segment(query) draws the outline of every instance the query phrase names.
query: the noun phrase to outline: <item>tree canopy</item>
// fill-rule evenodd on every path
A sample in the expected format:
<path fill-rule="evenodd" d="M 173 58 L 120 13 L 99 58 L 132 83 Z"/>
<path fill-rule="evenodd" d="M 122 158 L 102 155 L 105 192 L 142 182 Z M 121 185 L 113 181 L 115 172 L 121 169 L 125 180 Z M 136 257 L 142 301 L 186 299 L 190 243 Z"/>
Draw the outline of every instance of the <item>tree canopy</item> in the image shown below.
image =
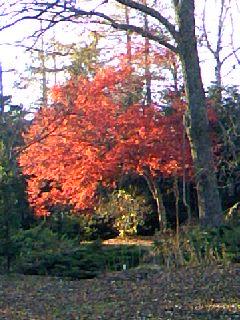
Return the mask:
<path fill-rule="evenodd" d="M 143 106 L 140 100 L 126 107 L 124 103 L 124 95 L 132 92 L 133 86 L 140 89 L 142 84 L 130 66 L 122 61 L 118 68 L 105 68 L 98 71 L 93 79 L 88 79 L 83 76 L 71 79 L 66 85 L 55 87 L 52 91 L 53 107 L 43 107 L 38 113 L 28 133 L 25 134 L 25 143 L 30 146 L 20 155 L 20 161 L 24 174 L 28 176 L 28 191 L 32 205 L 36 208 L 38 215 L 50 210 L 52 206 L 59 204 L 71 205 L 79 209 L 91 208 L 96 200 L 97 190 L 100 183 L 107 186 L 116 184 L 120 176 L 129 172 L 135 172 L 143 176 L 146 172 L 153 176 L 161 176 L 182 175 L 184 170 L 188 177 L 191 173 L 192 164 L 189 143 L 185 144 L 185 150 L 183 150 L 183 139 L 185 139 L 185 130 L 183 126 L 182 118 L 186 105 L 176 94 L 171 93 L 168 115 L 157 105 Z"/>

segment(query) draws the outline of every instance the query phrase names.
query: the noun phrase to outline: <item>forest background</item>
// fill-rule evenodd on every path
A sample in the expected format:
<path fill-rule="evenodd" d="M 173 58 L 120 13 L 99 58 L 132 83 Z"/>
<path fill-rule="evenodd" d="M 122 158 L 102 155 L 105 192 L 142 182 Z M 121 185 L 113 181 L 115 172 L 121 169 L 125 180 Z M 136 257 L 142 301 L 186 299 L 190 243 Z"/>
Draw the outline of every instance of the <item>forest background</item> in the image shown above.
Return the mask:
<path fill-rule="evenodd" d="M 234 20 L 239 12 L 236 1 L 221 1 L 217 3 L 216 35 L 210 40 L 208 30 L 208 0 L 202 14 L 198 19 L 195 39 L 194 16 L 194 1 L 174 1 L 178 21 L 175 28 L 172 8 L 161 3 L 162 15 L 155 12 L 153 4 L 129 1 L 120 1 L 110 20 L 102 12 L 111 15 L 111 11 L 106 11 L 108 4 L 100 4 L 100 10 L 88 11 L 88 24 L 81 25 L 81 31 L 88 40 L 64 44 L 52 30 L 63 20 L 67 22 L 66 28 L 71 35 L 76 31 L 72 23 L 87 14 L 76 7 L 75 1 L 28 4 L 19 2 L 12 7 L 6 2 L 1 6 L 3 22 L 6 16 L 6 24 L 1 27 L 1 33 L 9 30 L 10 25 L 29 19 L 27 12 L 40 28 L 33 37 L 16 44 L 27 49 L 32 61 L 28 66 L 28 72 L 18 76 L 15 86 L 24 88 L 33 96 L 32 91 L 39 91 L 39 98 L 31 104 L 36 110 L 33 121 L 27 119 L 28 108 L 11 102 L 12 97 L 2 94 L 1 127 L 1 262 L 2 270 L 14 270 L 20 272 L 86 277 L 94 275 L 107 266 L 111 269 L 138 264 L 141 258 L 168 265 L 182 265 L 209 260 L 225 259 L 238 260 L 240 231 L 238 207 L 239 191 L 239 87 L 226 82 L 239 68 L 239 49 L 236 41 Z M 120 235 L 137 235 L 156 236 L 153 252 L 132 248 L 119 254 L 105 253 L 106 260 L 102 261 L 99 244 L 79 246 L 79 241 L 109 238 Z M 203 92 L 197 56 L 196 45 L 212 56 L 215 65 L 212 84 Z M 114 33 L 110 25 L 125 32 Z M 73 266 L 70 271 L 67 267 L 70 262 Z M 161 21 L 162 27 L 155 23 Z"/>

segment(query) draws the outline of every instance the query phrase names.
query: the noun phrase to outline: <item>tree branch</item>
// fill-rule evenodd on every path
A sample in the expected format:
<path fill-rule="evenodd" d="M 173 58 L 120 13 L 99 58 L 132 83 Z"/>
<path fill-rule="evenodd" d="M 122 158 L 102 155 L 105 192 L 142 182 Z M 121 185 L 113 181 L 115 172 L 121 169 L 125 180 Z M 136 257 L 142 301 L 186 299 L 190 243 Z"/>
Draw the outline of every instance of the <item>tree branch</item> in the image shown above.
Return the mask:
<path fill-rule="evenodd" d="M 172 24 L 163 16 L 157 11 L 152 8 L 149 7 L 140 3 L 138 3 L 132 0 L 115 0 L 115 1 L 128 7 L 130 7 L 146 14 L 154 18 L 159 21 L 162 25 L 164 25 L 169 32 L 176 41 L 178 40 L 178 36 L 179 34 L 174 25 Z"/>
<path fill-rule="evenodd" d="M 165 40 L 164 40 L 162 36 L 158 36 L 153 34 L 149 31 L 144 28 L 138 27 L 134 25 L 128 24 L 119 23 L 115 21 L 115 20 L 104 14 L 99 12 L 90 12 L 91 15 L 100 17 L 109 22 L 112 27 L 119 30 L 136 32 L 138 34 L 151 40 L 155 41 L 164 46 L 172 51 L 176 53 L 178 53 L 178 48 Z"/>
<path fill-rule="evenodd" d="M 109 16 L 103 13 L 94 11 L 87 11 L 77 8 L 73 7 L 69 7 L 68 11 L 66 16 L 62 15 L 66 11 L 62 11 L 63 7 L 56 1 L 55 3 L 50 5 L 46 3 L 41 4 L 45 6 L 41 11 L 34 15 L 30 15 L 22 16 L 14 21 L 0 28 L 0 31 L 15 25 L 21 21 L 28 20 L 36 20 L 48 22 L 48 26 L 44 28 L 44 32 L 60 22 L 75 20 L 80 17 L 97 17 L 107 22 L 114 28 L 119 30 L 128 31 L 134 32 L 144 37 L 146 37 L 164 46 L 174 52 L 178 54 L 178 48 L 167 41 L 161 36 L 154 34 L 148 30 L 134 25 L 129 24 L 119 23 L 115 20 Z M 176 37 L 177 33 L 173 25 L 170 24 L 163 16 L 153 9 L 152 9 L 140 4 L 138 4 L 131 0 L 127 0 L 131 2 L 129 5 L 134 6 L 136 3 L 136 7 L 138 10 L 138 5 L 140 6 L 139 10 L 148 14 L 157 19 L 169 30 L 170 29 L 172 34 Z M 49 13 L 49 9 L 54 9 L 54 7 L 57 9 L 61 9 L 61 12 L 52 12 L 53 16 L 51 17 L 44 17 L 44 14 Z M 35 12 L 40 10 L 40 8 L 31 9 Z M 97 21 L 98 23 L 102 23 L 101 21 Z M 124 0 L 118 0 L 121 1 L 126 1 Z"/>

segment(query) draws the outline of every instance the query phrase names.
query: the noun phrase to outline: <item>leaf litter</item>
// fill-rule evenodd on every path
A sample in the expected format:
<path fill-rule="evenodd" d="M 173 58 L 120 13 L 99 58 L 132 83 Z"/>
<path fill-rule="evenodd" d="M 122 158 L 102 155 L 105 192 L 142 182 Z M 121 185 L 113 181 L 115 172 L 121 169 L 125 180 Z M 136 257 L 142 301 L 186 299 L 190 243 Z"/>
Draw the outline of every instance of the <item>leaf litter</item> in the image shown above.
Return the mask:
<path fill-rule="evenodd" d="M 7 320 L 107 320 L 123 320 L 192 319 L 240 319 L 240 264 L 231 264 L 229 265 L 213 265 L 193 267 L 186 267 L 174 270 L 153 269 L 145 267 L 118 272 L 103 274 L 97 278 L 89 280 L 81 280 L 73 281 L 45 276 L 5 275 L 0 276 L 0 320 Z"/>

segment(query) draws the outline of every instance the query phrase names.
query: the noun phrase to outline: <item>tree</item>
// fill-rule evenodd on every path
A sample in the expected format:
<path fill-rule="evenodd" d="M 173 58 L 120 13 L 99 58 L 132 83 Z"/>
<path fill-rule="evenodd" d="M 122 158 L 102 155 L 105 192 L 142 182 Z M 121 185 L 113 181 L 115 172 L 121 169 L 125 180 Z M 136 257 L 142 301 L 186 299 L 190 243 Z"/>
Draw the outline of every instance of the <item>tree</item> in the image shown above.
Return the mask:
<path fill-rule="evenodd" d="M 25 1 L 20 1 L 22 8 L 17 15 L 13 9 L 5 3 L 1 6 L 8 18 L 8 22 L 0 30 L 13 25 L 22 20 L 37 19 L 48 21 L 47 29 L 62 21 L 75 21 L 84 17 L 94 17 L 106 22 L 116 29 L 132 31 L 150 39 L 178 54 L 181 60 L 188 105 L 187 112 L 187 131 L 191 147 L 191 151 L 194 163 L 195 171 L 195 178 L 197 186 L 198 203 L 200 218 L 203 224 L 214 225 L 220 225 L 222 218 L 222 212 L 216 177 L 213 163 L 213 159 L 206 108 L 206 100 L 201 77 L 195 30 L 195 18 L 194 14 L 195 4 L 195 0 L 174 0 L 172 1 L 176 16 L 176 23 L 172 23 L 169 19 L 165 18 L 159 11 L 143 4 L 132 0 L 115 0 L 117 2 L 141 12 L 158 21 L 160 29 L 160 35 L 155 31 L 129 24 L 119 23 L 114 19 L 104 13 L 108 5 L 104 2 L 102 6 L 103 12 L 96 9 L 88 11 L 80 9 L 75 2 L 63 2 L 55 1 L 43 3 L 39 0 L 26 5 Z M 163 26 L 167 31 L 167 37 L 161 31 Z"/>
<path fill-rule="evenodd" d="M 217 225 L 221 223 L 221 205 L 217 187 L 216 177 L 214 173 L 213 159 L 210 141 L 208 122 L 206 112 L 206 99 L 201 78 L 195 33 L 194 8 L 194 1 L 190 0 L 183 1 L 174 1 L 179 27 L 179 32 L 177 41 L 178 45 L 179 54 L 182 64 L 185 82 L 186 94 L 188 102 L 188 115 L 187 124 L 188 135 L 190 142 L 192 155 L 195 167 L 195 171 L 197 187 L 199 211 L 200 218 L 210 225 Z"/>
<path fill-rule="evenodd" d="M 17 163 L 16 156 L 16 148 L 22 145 L 23 141 L 21 137 L 21 133 L 24 129 L 25 123 L 24 117 L 25 113 L 20 106 L 13 105 L 9 105 L 10 110 L 2 113 L 0 121 L 0 245 L 1 243 L 0 255 L 6 258 L 6 268 L 9 272 L 12 260 L 16 252 L 16 246 L 13 237 L 20 226 L 24 227 L 27 222 L 28 216 L 28 206 L 25 191 L 25 184 Z"/>
<path fill-rule="evenodd" d="M 81 75 L 93 77 L 98 69 L 100 68 L 102 64 L 100 61 L 100 51 L 97 47 L 98 43 L 98 36 L 95 32 L 94 35 L 93 39 L 91 43 L 82 47 L 75 46 L 72 51 L 70 62 L 69 66 L 66 68 L 70 76 L 77 76 Z"/>
<path fill-rule="evenodd" d="M 217 119 L 213 126 L 214 139 L 215 141 L 214 146 L 215 162 L 217 169 L 217 175 L 223 201 L 224 210 L 227 210 L 231 206 L 238 202 L 240 189 L 239 172 L 240 167 L 239 164 L 239 150 L 240 114 L 240 97 L 239 90 L 235 87 L 226 87 L 228 88 L 221 87 L 221 105 L 218 100 L 219 96 L 217 91 L 217 98 L 215 88 L 209 92 L 209 98 L 217 115 Z"/>
<path fill-rule="evenodd" d="M 157 204 L 161 230 L 166 228 L 166 219 L 160 191 L 156 182 L 157 177 L 181 176 L 184 171 L 187 176 L 191 176 L 191 159 L 189 146 L 187 143 L 184 157 L 182 151 L 184 128 L 182 122 L 182 116 L 185 109 L 184 103 L 178 97 L 171 96 L 168 115 L 157 106 L 153 105 L 146 107 L 139 101 L 126 106 L 124 97 L 142 85 L 127 61 L 120 64 L 116 71 L 111 67 L 99 70 L 93 80 L 83 76 L 75 77 L 65 85 L 53 89 L 52 98 L 54 102 L 52 107 L 42 108 L 38 113 L 29 131 L 25 136 L 26 147 L 19 158 L 24 174 L 28 176 L 28 188 L 29 200 L 38 215 L 48 214 L 57 207 L 68 206 L 74 210 L 85 210 L 93 208 L 97 204 L 100 186 L 114 187 L 123 174 L 134 172 L 144 177 Z"/>
<path fill-rule="evenodd" d="M 240 47 L 236 45 L 236 41 L 234 37 L 235 33 L 234 28 L 234 21 L 237 17 L 239 20 L 239 13 L 234 17 L 232 12 L 236 12 L 236 6 L 233 1 L 229 0 L 219 0 L 215 2 L 215 7 L 218 15 L 217 19 L 216 30 L 209 27 L 208 24 L 209 19 L 207 19 L 208 15 L 211 14 L 207 9 L 210 3 L 209 0 L 205 0 L 204 5 L 202 21 L 202 33 L 200 36 L 200 44 L 208 49 L 212 56 L 214 60 L 215 68 L 215 73 L 213 81 L 215 87 L 218 94 L 218 103 L 221 103 L 221 97 L 222 99 L 221 91 L 225 83 L 223 81 L 224 77 L 234 71 L 239 65 L 240 60 L 238 56 L 240 49 Z"/>

